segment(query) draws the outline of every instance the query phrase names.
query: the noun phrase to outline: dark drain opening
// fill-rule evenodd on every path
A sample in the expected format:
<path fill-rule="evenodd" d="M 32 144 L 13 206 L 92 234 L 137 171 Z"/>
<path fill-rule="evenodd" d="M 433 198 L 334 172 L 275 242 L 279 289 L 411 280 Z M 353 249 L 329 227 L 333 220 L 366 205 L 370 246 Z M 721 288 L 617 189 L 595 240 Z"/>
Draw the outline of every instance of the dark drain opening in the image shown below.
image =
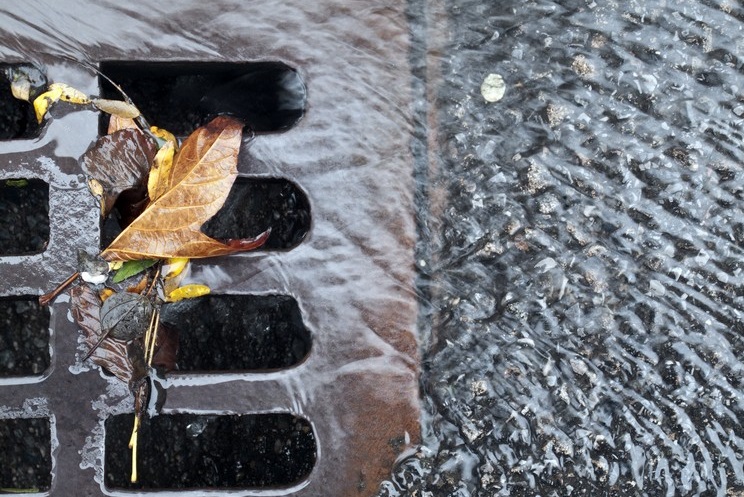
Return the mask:
<path fill-rule="evenodd" d="M 13 298 L 0 298 L 0 326 L 2 330 L 0 334 L 0 377 L 16 377 L 40 375 L 50 366 L 49 333 L 50 316 L 48 308 L 39 306 L 37 297 L 17 297 Z"/>
<path fill-rule="evenodd" d="M 41 180 L 31 179 L 0 179 L 0 256 L 32 254 L 42 252 L 48 243 L 50 230 L 49 223 L 49 185 Z"/>
<path fill-rule="evenodd" d="M 52 478 L 51 471 L 52 467 L 51 448 L 51 426 L 48 418 L 14 418 L 12 419 L 0 419 L 0 489 L 0 493 L 18 493 L 41 492 L 49 490 Z"/>
<path fill-rule="evenodd" d="M 315 464 L 317 450 L 314 433 L 308 421 L 290 414 L 273 413 L 237 415 L 169 414 L 143 420 L 139 433 L 138 471 L 139 483 L 130 483 L 131 452 L 128 447 L 134 415 L 126 414 L 109 417 L 105 423 L 105 453 L 104 474 L 106 486 L 110 489 L 150 489 L 154 490 L 200 488 L 251 488 L 284 487 L 299 483 L 309 475 Z"/>
<path fill-rule="evenodd" d="M 298 73 L 285 64 L 277 62 L 233 63 L 153 62 L 132 62 L 110 61 L 99 64 L 101 71 L 122 87 L 145 116 L 154 124 L 183 137 L 215 115 L 228 114 L 241 118 L 256 132 L 274 132 L 288 130 L 303 116 L 306 104 L 306 88 Z M 104 97 L 120 99 L 121 95 L 105 80 L 101 80 L 100 84 Z M 107 126 L 102 120 L 102 130 Z"/>
<path fill-rule="evenodd" d="M 239 238 L 246 238 L 255 236 L 268 228 L 273 230 L 262 250 L 289 249 L 300 244 L 310 229 L 310 204 L 304 192 L 291 182 L 281 179 L 267 179 L 239 178 L 234 185 L 222 209 L 202 227 L 202 232 L 216 239 Z"/>
<path fill-rule="evenodd" d="M 161 319 L 164 324 L 179 331 L 179 349 L 177 361 L 179 371 L 248 371 L 281 369 L 295 365 L 302 361 L 310 351 L 311 343 L 310 333 L 304 325 L 298 304 L 293 297 L 281 295 L 209 295 L 201 298 L 163 305 Z"/>
<path fill-rule="evenodd" d="M 15 98 L 11 91 L 10 84 L 14 72 L 22 71 L 34 79 L 33 84 L 41 85 L 46 81 L 43 75 L 36 69 L 31 66 L 22 64 L 0 64 L 0 140 L 29 139 L 38 137 L 41 133 L 41 127 L 35 117 L 33 106 L 28 102 Z"/>
<path fill-rule="evenodd" d="M 239 178 L 235 183 L 222 209 L 201 228 L 204 233 L 216 239 L 252 238 L 271 227 L 272 233 L 268 240 L 259 250 L 289 249 L 298 245 L 310 230 L 310 205 L 305 193 L 288 180 L 276 179 Z M 103 221 L 101 238 L 102 248 L 108 246 L 121 231 L 115 212 Z"/>

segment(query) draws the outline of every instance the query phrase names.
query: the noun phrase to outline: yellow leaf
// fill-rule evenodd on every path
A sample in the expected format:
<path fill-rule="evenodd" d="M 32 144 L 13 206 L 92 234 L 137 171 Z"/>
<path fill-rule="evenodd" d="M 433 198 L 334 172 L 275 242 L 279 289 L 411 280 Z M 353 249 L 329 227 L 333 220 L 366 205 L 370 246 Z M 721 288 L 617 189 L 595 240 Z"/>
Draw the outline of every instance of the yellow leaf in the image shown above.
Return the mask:
<path fill-rule="evenodd" d="M 48 110 L 50 105 L 58 101 L 62 94 L 62 90 L 57 87 L 41 94 L 34 100 L 33 104 L 36 116 L 38 122 L 41 123 Z"/>
<path fill-rule="evenodd" d="M 101 300 L 101 302 L 105 302 L 108 298 L 115 294 L 114 290 L 110 289 L 111 288 L 104 287 L 99 293 L 99 297 Z"/>
<path fill-rule="evenodd" d="M 112 262 L 109 262 L 109 270 L 112 271 L 116 271 L 120 269 L 123 265 L 125 261 L 116 261 Z"/>
<path fill-rule="evenodd" d="M 165 279 L 171 279 L 176 277 L 180 275 L 186 267 L 189 261 L 189 258 L 168 258 L 166 262 L 162 269 L 162 273 Z"/>
<path fill-rule="evenodd" d="M 104 99 L 93 99 L 92 102 L 96 108 L 104 112 L 124 118 L 136 119 L 141 114 L 138 108 L 133 105 L 123 101 Z"/>
<path fill-rule="evenodd" d="M 208 286 L 199 284 L 189 284 L 178 288 L 168 294 L 166 300 L 169 302 L 176 302 L 185 299 L 194 298 L 209 294 L 211 290 Z"/>
<path fill-rule="evenodd" d="M 155 126 L 151 126 L 150 131 L 157 137 L 167 142 L 172 142 L 176 151 L 178 150 L 178 143 L 176 138 L 173 134 L 166 130 Z"/>
<path fill-rule="evenodd" d="M 103 185 L 97 180 L 93 178 L 90 178 L 87 183 L 90 191 L 93 195 L 95 197 L 99 200 L 101 212 L 102 215 L 105 215 L 105 210 L 104 189 Z"/>
<path fill-rule="evenodd" d="M 175 151 L 174 142 L 167 141 L 158 151 L 154 159 L 148 178 L 148 193 L 151 203 L 168 191 L 168 185 L 166 181 L 170 176 L 173 163 L 173 159 Z"/>
<path fill-rule="evenodd" d="M 49 86 L 50 91 L 60 90 L 60 99 L 75 104 L 87 104 L 91 102 L 88 96 L 82 92 L 64 83 L 54 83 Z"/>

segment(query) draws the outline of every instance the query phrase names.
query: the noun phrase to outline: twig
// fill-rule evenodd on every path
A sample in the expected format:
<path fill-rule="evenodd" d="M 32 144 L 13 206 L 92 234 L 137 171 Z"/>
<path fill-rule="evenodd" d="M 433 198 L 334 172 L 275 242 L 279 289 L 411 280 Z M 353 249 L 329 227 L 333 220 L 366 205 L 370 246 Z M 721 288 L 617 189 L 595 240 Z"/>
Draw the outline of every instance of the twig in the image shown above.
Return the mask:
<path fill-rule="evenodd" d="M 121 87 L 105 74 L 98 69 L 95 65 L 88 61 L 84 60 L 80 60 L 68 55 L 66 58 L 83 66 L 91 70 L 103 78 L 115 88 L 122 96 L 125 102 L 137 108 L 133 101 L 131 99 Z M 142 129 L 142 131 L 151 136 L 151 138 L 156 139 L 150 130 L 150 125 L 140 111 L 140 115 L 136 119 L 137 122 Z"/>
<path fill-rule="evenodd" d="M 137 469 L 138 438 L 138 432 L 140 423 L 140 419 L 139 415 L 135 412 L 134 424 L 132 432 L 129 443 L 129 447 L 132 451 L 132 457 L 131 476 L 130 481 L 133 483 L 137 482 L 138 478 Z"/>
<path fill-rule="evenodd" d="M 46 306 L 52 301 L 68 286 L 77 279 L 80 274 L 79 272 L 75 272 L 53 290 L 40 296 L 39 299 L 39 304 L 42 306 Z"/>
<path fill-rule="evenodd" d="M 148 353 L 147 358 L 147 365 L 151 367 L 157 341 L 157 337 L 159 324 L 160 309 L 156 308 L 154 312 L 154 324 L 153 329 L 151 335 L 151 341 L 147 350 Z"/>

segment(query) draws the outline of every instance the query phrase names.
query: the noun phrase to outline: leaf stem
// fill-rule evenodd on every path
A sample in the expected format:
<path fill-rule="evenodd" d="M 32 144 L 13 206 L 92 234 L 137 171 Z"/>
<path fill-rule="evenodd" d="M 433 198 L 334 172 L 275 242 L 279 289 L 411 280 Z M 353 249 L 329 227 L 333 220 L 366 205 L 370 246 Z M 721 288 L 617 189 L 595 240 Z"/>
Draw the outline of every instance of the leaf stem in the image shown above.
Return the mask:
<path fill-rule="evenodd" d="M 149 295 L 152 291 L 159 278 L 161 273 L 162 264 L 162 260 L 160 260 L 159 262 L 158 260 L 158 265 L 154 276 L 152 281 L 150 285 L 144 293 L 145 296 L 149 296 Z"/>

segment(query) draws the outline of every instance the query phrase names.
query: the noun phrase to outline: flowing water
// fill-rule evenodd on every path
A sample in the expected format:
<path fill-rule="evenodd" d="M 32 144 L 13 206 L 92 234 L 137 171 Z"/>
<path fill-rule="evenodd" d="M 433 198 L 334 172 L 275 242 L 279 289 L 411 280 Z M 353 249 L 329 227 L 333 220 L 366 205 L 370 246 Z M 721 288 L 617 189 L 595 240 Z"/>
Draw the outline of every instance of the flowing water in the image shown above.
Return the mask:
<path fill-rule="evenodd" d="M 744 309 L 741 127 L 744 120 L 744 7 L 729 0 L 561 1 L 410 0 L 407 7 L 411 41 L 410 63 L 413 106 L 395 109 L 406 120 L 415 166 L 418 235 L 417 256 L 424 440 L 416 453 L 404 460 L 379 493 L 384 496 L 744 495 L 744 375 L 741 313 Z M 47 53 L 95 62 L 95 40 L 110 39 L 109 49 L 143 57 L 173 42 L 197 54 L 213 54 L 225 24 L 238 30 L 236 17 L 220 17 L 220 22 L 197 25 L 187 22 L 213 13 L 191 8 L 180 17 L 156 3 L 148 13 L 132 12 L 110 1 L 63 13 L 26 5 L 0 15 L 5 37 L 18 43 L 0 48 L 5 57 L 18 57 L 41 44 Z M 348 73 L 376 103 L 388 97 L 389 88 L 374 88 L 374 77 L 359 66 Z M 486 102 L 480 87 L 490 73 L 501 75 L 506 88 L 503 99 Z M 359 46 L 360 60 L 385 52 L 373 50 L 383 39 Z M 160 31 L 148 19 L 166 16 L 179 29 Z M 379 153 L 371 139 L 368 149 L 349 151 L 350 158 Z M 75 25 L 75 38 L 59 35 L 58 25 Z M 379 15 L 384 26 L 385 8 L 340 15 Z M 124 12 L 132 19 L 125 33 L 115 19 Z"/>
<path fill-rule="evenodd" d="M 427 412 L 424 448 L 404 465 L 382 495 L 477 496 L 508 495 L 740 495 L 744 488 L 742 293 L 742 130 L 742 5 L 728 2 L 454 1 L 444 6 L 447 36 L 441 55 L 441 80 L 428 82 L 438 97 L 428 113 L 440 126 L 436 141 L 441 160 L 422 187 L 431 201 L 421 223 L 420 284 L 431 305 L 428 325 L 422 326 L 423 358 L 422 389 Z M 479 88 L 489 73 L 501 75 L 507 88 L 501 101 L 486 103 Z"/>

